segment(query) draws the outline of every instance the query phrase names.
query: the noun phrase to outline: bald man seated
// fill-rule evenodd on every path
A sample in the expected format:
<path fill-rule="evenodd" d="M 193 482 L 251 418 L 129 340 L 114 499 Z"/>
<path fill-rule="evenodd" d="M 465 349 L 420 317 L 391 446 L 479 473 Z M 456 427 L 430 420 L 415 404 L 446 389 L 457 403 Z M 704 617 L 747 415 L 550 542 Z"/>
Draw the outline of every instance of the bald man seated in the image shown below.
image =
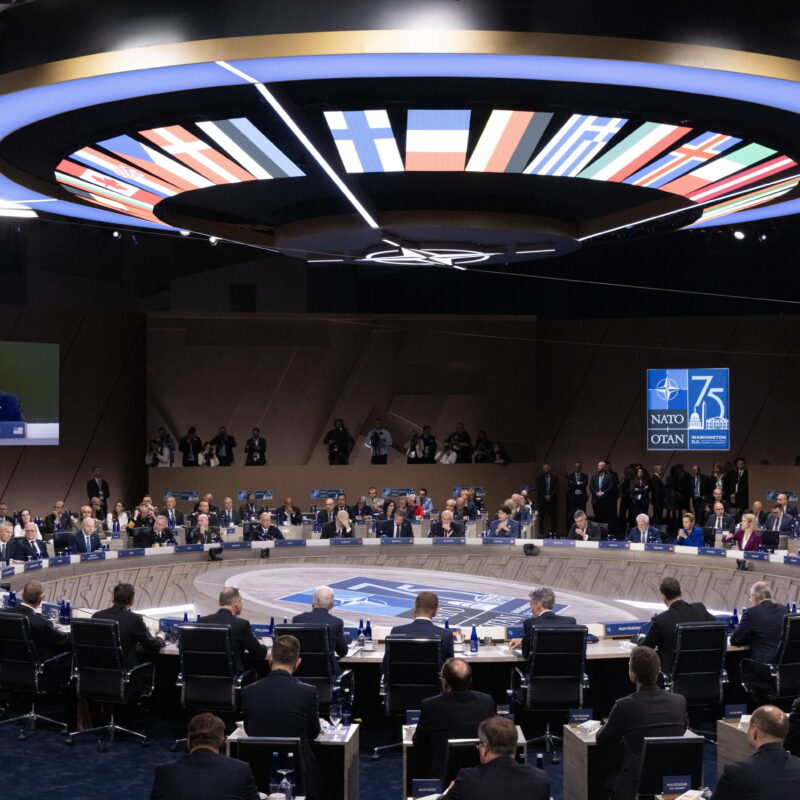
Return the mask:
<path fill-rule="evenodd" d="M 331 664 L 334 675 L 341 675 L 341 670 L 337 656 L 341 657 L 347 655 L 348 648 L 344 633 L 344 624 L 342 619 L 331 614 L 330 610 L 334 607 L 335 596 L 333 590 L 326 586 L 322 586 L 315 589 L 312 600 L 312 610 L 293 616 L 292 624 L 304 624 L 316 626 L 324 626 L 328 628 L 328 638 L 331 651 Z"/>

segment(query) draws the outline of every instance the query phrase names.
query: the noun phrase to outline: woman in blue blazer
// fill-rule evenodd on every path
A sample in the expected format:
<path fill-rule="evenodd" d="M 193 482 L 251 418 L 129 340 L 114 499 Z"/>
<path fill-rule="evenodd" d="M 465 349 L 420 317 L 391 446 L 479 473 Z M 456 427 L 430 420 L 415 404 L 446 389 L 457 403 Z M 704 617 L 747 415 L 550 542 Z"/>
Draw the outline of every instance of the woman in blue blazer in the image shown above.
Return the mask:
<path fill-rule="evenodd" d="M 686 511 L 683 515 L 683 527 L 677 533 L 674 543 L 678 545 L 696 547 L 704 546 L 704 538 L 703 529 L 695 526 L 695 518 L 693 514 Z"/>

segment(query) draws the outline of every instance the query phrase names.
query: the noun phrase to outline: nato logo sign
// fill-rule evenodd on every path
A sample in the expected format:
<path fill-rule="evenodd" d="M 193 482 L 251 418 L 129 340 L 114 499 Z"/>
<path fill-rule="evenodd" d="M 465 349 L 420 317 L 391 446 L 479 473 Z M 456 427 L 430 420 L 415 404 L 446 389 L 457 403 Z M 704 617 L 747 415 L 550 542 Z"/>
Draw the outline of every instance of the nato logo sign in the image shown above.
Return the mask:
<path fill-rule="evenodd" d="M 730 450 L 729 370 L 725 368 L 704 369 L 655 369 L 647 371 L 647 450 Z"/>

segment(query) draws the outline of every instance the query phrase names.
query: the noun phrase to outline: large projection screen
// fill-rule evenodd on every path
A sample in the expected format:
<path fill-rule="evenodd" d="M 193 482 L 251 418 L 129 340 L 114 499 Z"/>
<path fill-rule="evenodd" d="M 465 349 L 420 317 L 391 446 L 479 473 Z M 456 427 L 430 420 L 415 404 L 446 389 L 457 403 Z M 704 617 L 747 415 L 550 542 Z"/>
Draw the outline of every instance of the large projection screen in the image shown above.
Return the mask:
<path fill-rule="evenodd" d="M 57 445 L 59 441 L 59 345 L 50 343 L 0 342 L 0 445 Z"/>

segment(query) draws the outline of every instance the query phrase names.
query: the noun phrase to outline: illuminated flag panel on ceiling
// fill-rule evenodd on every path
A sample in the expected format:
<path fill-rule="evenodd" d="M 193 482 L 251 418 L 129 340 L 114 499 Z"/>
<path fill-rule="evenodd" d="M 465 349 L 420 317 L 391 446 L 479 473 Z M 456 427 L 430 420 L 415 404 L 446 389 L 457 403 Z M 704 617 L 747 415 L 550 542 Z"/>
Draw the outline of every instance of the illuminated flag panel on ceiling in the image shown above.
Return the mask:
<path fill-rule="evenodd" d="M 732 213 L 742 211 L 771 201 L 787 193 L 797 187 L 800 182 L 800 178 L 794 177 L 746 194 L 740 195 L 716 205 L 707 207 L 696 224 L 719 218 Z"/>
<path fill-rule="evenodd" d="M 324 116 L 333 138 L 345 169 L 349 173 L 382 172 L 404 171 L 403 162 L 392 130 L 387 111 L 381 109 L 351 111 L 325 111 Z"/>
<path fill-rule="evenodd" d="M 407 171 L 463 171 L 465 168 L 471 111 L 467 110 L 452 110 L 409 109 L 407 119 L 406 156 L 405 166 Z"/>
<path fill-rule="evenodd" d="M 699 203 L 704 202 L 728 193 L 737 191 L 750 184 L 762 181 L 769 181 L 771 177 L 786 170 L 797 166 L 796 162 L 786 156 L 780 156 L 754 167 L 737 173 L 725 179 L 706 186 L 688 195 L 689 199 Z"/>
<path fill-rule="evenodd" d="M 493 110 L 475 147 L 466 168 L 467 172 L 495 172 L 522 173 L 554 114 L 547 112 Z"/>

